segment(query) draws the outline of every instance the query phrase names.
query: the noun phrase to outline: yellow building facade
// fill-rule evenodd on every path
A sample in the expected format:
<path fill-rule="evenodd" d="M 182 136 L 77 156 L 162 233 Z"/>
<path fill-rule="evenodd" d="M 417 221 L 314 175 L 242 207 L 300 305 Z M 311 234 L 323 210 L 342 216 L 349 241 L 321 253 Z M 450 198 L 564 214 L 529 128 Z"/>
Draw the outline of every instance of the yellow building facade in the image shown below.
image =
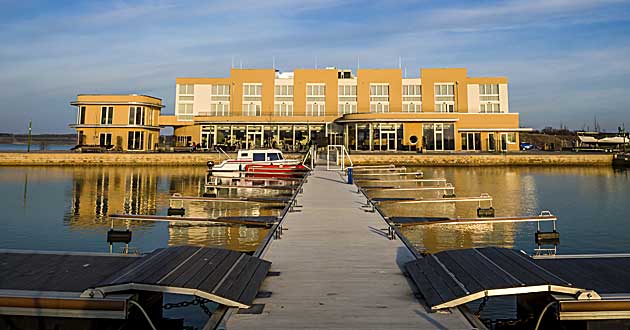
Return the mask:
<path fill-rule="evenodd" d="M 218 146 L 229 150 L 256 147 L 274 147 L 289 151 L 303 151 L 310 141 L 319 144 L 342 144 L 352 151 L 518 151 L 519 132 L 527 129 L 519 128 L 519 114 L 509 112 L 508 81 L 505 77 L 471 78 L 465 68 L 422 69 L 417 78 L 404 78 L 401 69 L 360 69 L 354 74 L 349 70 L 327 69 L 297 69 L 292 72 L 282 73 L 272 69 L 232 69 L 229 78 L 176 78 L 175 116 L 160 116 L 160 126 L 173 126 L 178 143 L 182 145 L 195 143 L 205 150 Z"/>
<path fill-rule="evenodd" d="M 291 152 L 304 151 L 310 143 L 344 145 L 351 151 L 425 151 L 432 152 L 465 151 L 515 151 L 519 149 L 519 132 L 529 130 L 519 127 L 519 114 L 509 112 L 508 81 L 505 77 L 469 77 L 465 68 L 443 68 L 421 69 L 417 77 L 403 77 L 402 69 L 359 69 L 355 72 L 333 68 L 320 69 L 297 69 L 292 72 L 279 72 L 273 69 L 232 69 L 228 78 L 176 78 L 174 115 L 160 115 L 162 99 L 141 95 L 80 95 L 71 104 L 77 108 L 77 122 L 72 127 L 77 128 L 79 145 L 98 145 L 117 150 L 156 150 L 160 128 L 173 127 L 177 146 L 197 145 L 200 150 L 211 150 L 218 147 L 228 150 L 258 147 L 272 147 Z"/>
<path fill-rule="evenodd" d="M 160 131 L 160 112 L 163 107 L 161 99 L 150 96 L 131 94 L 127 95 L 115 94 L 83 94 L 77 96 L 77 100 L 70 103 L 76 107 L 77 115 L 76 122 L 70 126 L 77 130 L 77 145 L 84 146 L 98 146 L 107 150 L 132 151 L 148 151 L 155 150 L 159 141 Z"/>

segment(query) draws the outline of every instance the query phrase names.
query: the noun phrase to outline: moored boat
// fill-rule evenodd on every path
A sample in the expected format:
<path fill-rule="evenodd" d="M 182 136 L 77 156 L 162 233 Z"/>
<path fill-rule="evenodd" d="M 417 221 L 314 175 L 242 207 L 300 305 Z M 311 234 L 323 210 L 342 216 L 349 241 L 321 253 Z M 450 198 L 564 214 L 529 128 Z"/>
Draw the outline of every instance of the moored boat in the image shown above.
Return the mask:
<path fill-rule="evenodd" d="M 297 160 L 291 160 L 285 159 L 281 151 L 276 149 L 254 149 L 252 150 L 243 150 L 238 152 L 236 159 L 228 159 L 217 165 L 212 162 L 208 162 L 209 175 L 232 178 L 245 177 L 285 177 L 302 176 L 309 169 Z"/>

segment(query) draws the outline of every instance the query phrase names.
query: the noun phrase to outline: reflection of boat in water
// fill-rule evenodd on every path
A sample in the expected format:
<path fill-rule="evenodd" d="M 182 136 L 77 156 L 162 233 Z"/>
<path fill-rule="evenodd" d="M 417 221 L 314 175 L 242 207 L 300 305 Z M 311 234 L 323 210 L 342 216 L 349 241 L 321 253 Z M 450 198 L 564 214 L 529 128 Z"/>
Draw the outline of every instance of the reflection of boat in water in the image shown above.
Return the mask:
<path fill-rule="evenodd" d="M 628 168 L 630 168 L 630 153 L 618 153 L 620 154 L 616 154 L 613 158 L 613 167 Z"/>
<path fill-rule="evenodd" d="M 285 159 L 281 151 L 276 149 L 254 149 L 252 150 L 243 150 L 239 152 L 236 159 L 228 159 L 216 165 L 212 162 L 208 162 L 208 175 L 211 176 L 232 178 L 245 177 L 273 177 L 277 178 L 288 177 L 302 177 L 309 169 L 297 160 L 291 160 Z"/>

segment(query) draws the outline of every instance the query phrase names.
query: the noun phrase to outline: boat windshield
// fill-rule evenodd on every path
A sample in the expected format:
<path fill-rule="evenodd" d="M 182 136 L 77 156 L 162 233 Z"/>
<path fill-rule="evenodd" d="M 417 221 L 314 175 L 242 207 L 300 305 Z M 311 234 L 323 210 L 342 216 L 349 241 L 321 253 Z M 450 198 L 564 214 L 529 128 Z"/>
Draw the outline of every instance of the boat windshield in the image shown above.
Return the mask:
<path fill-rule="evenodd" d="M 253 156 L 253 161 L 265 161 L 265 154 L 263 153 L 254 153 Z"/>
<path fill-rule="evenodd" d="M 280 155 L 277 153 L 268 153 L 267 156 L 267 160 L 272 161 L 278 160 L 280 159 Z"/>

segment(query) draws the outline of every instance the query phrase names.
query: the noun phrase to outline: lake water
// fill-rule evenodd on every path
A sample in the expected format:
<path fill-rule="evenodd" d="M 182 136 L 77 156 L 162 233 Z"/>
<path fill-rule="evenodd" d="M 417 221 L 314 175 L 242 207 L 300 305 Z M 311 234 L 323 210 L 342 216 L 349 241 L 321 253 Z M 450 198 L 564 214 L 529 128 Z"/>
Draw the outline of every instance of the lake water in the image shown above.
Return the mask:
<path fill-rule="evenodd" d="M 50 144 L 44 145 L 35 143 L 31 145 L 31 151 L 49 150 L 52 151 L 66 151 L 71 149 L 75 145 L 48 145 Z M 0 151 L 27 151 L 28 149 L 27 144 L 0 144 Z"/>
<path fill-rule="evenodd" d="M 0 167 L 0 207 L 3 211 L 0 234 L 0 248 L 89 251 L 101 252 L 110 249 L 104 240 L 111 224 L 106 215 L 116 213 L 149 214 L 166 214 L 169 196 L 176 192 L 185 195 L 199 195 L 203 188 L 205 168 L 201 167 Z M 457 196 L 479 196 L 482 192 L 493 196 L 497 216 L 537 215 L 541 210 L 548 210 L 559 217 L 558 228 L 562 238 L 557 253 L 601 253 L 630 252 L 630 172 L 613 170 L 607 167 L 513 167 L 424 168 L 425 177 L 445 178 L 456 187 Z M 536 226 L 533 222 L 516 224 L 442 225 L 407 227 L 402 230 L 404 234 L 418 249 L 434 252 L 446 249 L 491 245 L 521 249 L 529 253 L 533 253 Z M 165 223 L 132 223 L 133 239 L 131 245 L 143 252 L 170 245 L 188 244 L 218 246 L 244 251 L 253 251 L 266 234 L 264 229 L 218 226 L 189 227 L 169 226 Z M 386 215 L 470 217 L 475 216 L 477 203 L 423 205 L 384 208 Z M 191 204 L 187 209 L 190 216 L 251 215 L 272 215 L 280 211 L 253 207 L 243 208 L 218 204 Z M 118 228 L 123 228 L 125 223 L 118 221 L 113 224 Z"/>
<path fill-rule="evenodd" d="M 198 195 L 203 191 L 205 168 L 201 167 L 0 167 L 0 210 L 0 248 L 21 249 L 104 252 L 110 250 L 105 236 L 111 225 L 106 215 L 117 213 L 166 215 L 169 196 L 176 192 L 185 195 Z M 497 216 L 537 215 L 541 210 L 548 210 L 559 217 L 558 226 L 561 237 L 558 253 L 611 253 L 630 252 L 630 171 L 616 171 L 607 167 L 518 167 L 440 168 L 422 168 L 426 178 L 445 178 L 455 186 L 457 196 L 479 196 L 482 192 L 493 196 Z M 432 252 L 450 249 L 492 245 L 520 249 L 531 254 L 534 248 L 535 223 L 514 224 L 406 226 L 401 232 L 419 249 Z M 267 229 L 223 226 L 170 226 L 166 223 L 132 222 L 133 239 L 130 246 L 142 252 L 165 246 L 186 244 L 221 247 L 242 251 L 254 251 L 267 233 Z M 386 215 L 412 216 L 471 217 L 476 215 L 477 203 L 384 207 Z M 186 215 L 203 217 L 226 215 L 272 215 L 280 212 L 258 207 L 236 208 L 232 205 L 219 204 L 189 204 Z M 495 298 L 482 315 L 489 318 L 514 317 L 514 298 Z M 204 316 L 194 309 L 186 312 L 185 317 L 193 320 L 192 324 L 203 324 Z M 114 227 L 122 229 L 126 224 L 117 220 Z M 120 251 L 121 245 L 116 245 L 114 251 Z"/>

